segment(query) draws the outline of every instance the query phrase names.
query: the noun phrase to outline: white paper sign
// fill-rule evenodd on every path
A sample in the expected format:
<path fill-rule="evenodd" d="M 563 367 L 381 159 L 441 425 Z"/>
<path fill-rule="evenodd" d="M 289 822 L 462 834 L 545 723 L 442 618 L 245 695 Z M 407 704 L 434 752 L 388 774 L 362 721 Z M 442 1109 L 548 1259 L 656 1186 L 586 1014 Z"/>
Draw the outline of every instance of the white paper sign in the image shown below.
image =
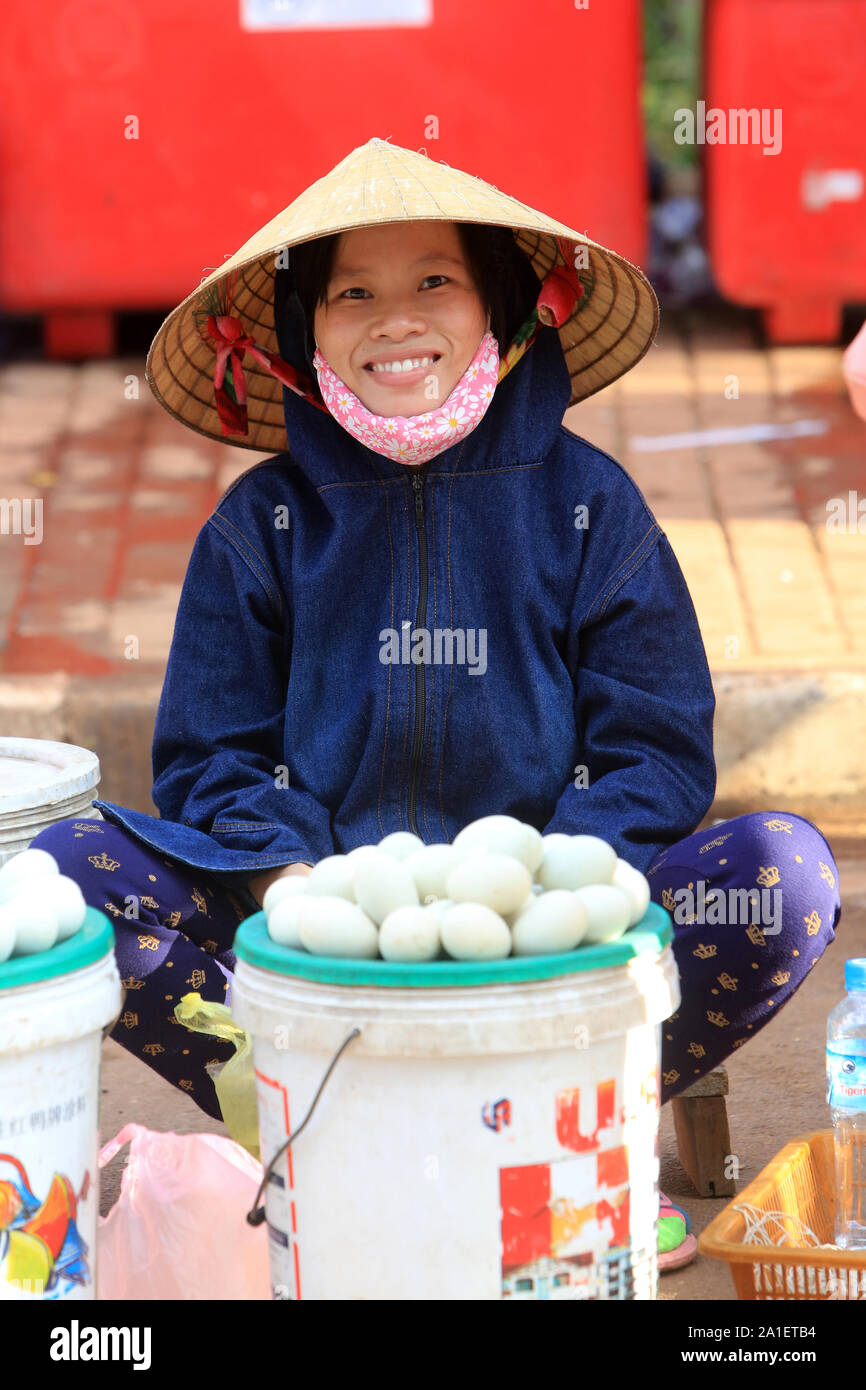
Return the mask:
<path fill-rule="evenodd" d="M 426 26 L 432 24 L 432 0 L 240 0 L 240 22 L 242 29 L 253 31 L 269 31 L 366 28 L 373 27 L 411 27 Z"/>

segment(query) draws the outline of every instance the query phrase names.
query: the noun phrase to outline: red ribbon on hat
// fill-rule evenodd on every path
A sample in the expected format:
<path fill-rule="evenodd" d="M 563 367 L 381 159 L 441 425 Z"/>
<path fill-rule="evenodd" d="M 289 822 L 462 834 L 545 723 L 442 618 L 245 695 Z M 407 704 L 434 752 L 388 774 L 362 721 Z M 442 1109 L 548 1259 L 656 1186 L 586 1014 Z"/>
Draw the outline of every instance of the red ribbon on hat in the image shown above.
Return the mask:
<path fill-rule="evenodd" d="M 499 381 L 503 379 L 523 357 L 535 341 L 541 326 L 559 327 L 570 317 L 575 305 L 586 292 L 573 264 L 572 255 L 574 245 L 557 236 L 556 243 L 565 264 L 554 265 L 543 280 L 536 302 L 530 314 L 514 335 L 511 343 L 500 359 Z"/>
<path fill-rule="evenodd" d="M 570 254 L 572 246 L 562 238 L 556 237 L 556 242 L 565 264 L 554 266 L 545 277 L 536 304 L 538 319 L 543 325 L 559 327 L 566 321 L 572 312 L 575 304 L 585 292 Z"/>
<path fill-rule="evenodd" d="M 247 390 L 243 369 L 243 359 L 246 352 L 282 383 L 321 409 L 325 409 L 313 396 L 309 380 L 275 353 L 261 346 L 245 331 L 241 321 L 237 316 L 228 314 L 217 315 L 209 314 L 205 322 L 204 331 L 214 344 L 216 356 L 214 371 L 214 396 L 223 434 L 248 434 Z"/>

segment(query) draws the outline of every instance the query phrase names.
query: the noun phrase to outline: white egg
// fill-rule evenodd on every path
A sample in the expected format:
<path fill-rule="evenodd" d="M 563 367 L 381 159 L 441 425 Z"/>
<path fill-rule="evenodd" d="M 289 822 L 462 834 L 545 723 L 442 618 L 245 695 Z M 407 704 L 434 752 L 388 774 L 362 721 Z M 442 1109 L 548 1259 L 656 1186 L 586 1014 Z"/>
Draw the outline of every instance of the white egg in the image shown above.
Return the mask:
<path fill-rule="evenodd" d="M 538 897 L 531 897 L 528 905 L 512 919 L 513 955 L 531 955 L 572 951 L 583 938 L 588 926 L 588 912 L 575 893 L 567 890 L 553 890 Z"/>
<path fill-rule="evenodd" d="M 617 856 L 613 847 L 599 837 L 584 835 L 570 836 L 567 843 L 558 842 L 545 850 L 545 855 L 537 875 L 538 882 L 546 889 L 576 889 L 592 884 L 611 884 Z"/>
<path fill-rule="evenodd" d="M 363 858 L 375 855 L 381 852 L 376 846 L 368 845 L 361 845 L 348 852 L 345 857 L 353 863 L 353 869 L 357 866 L 357 862 Z"/>
<path fill-rule="evenodd" d="M 266 890 L 262 900 L 262 908 L 268 914 L 275 908 L 278 902 L 306 893 L 307 889 L 308 875 L 293 874 L 276 879 Z"/>
<path fill-rule="evenodd" d="M 446 886 L 447 895 L 457 903 L 470 902 L 483 904 L 501 915 L 516 911 L 530 895 L 532 879 L 529 871 L 523 863 L 509 855 L 491 852 L 477 858 L 466 858 L 447 875 Z"/>
<path fill-rule="evenodd" d="M 339 897 L 307 897 L 296 899 L 299 912 L 299 932 L 301 943 L 307 951 L 316 955 L 360 959 L 372 958 L 378 956 L 378 931 L 376 925 L 360 907 Z"/>
<path fill-rule="evenodd" d="M 520 858 L 532 875 L 536 872 L 542 861 L 544 850 L 543 838 L 541 834 L 535 827 L 522 823 L 524 834 L 522 852 L 516 852 L 516 857 Z"/>
<path fill-rule="evenodd" d="M 355 872 L 354 885 L 357 902 L 367 915 L 377 924 L 381 924 L 389 913 L 402 906 L 419 906 L 419 898 L 413 877 L 405 864 L 380 851 L 375 858 L 371 856 L 358 860 Z"/>
<path fill-rule="evenodd" d="M 387 854 L 399 860 L 405 860 L 409 855 L 418 851 L 424 847 L 424 841 L 410 832 L 398 831 L 385 836 L 379 843 L 377 847 L 380 852 Z"/>
<path fill-rule="evenodd" d="M 551 832 L 542 836 L 543 845 L 543 849 L 547 849 L 552 848 L 558 844 L 563 844 L 570 843 L 573 838 L 571 834 L 560 832 Z"/>
<path fill-rule="evenodd" d="M 629 929 L 642 920 L 648 908 L 651 896 L 651 890 L 647 879 L 640 871 L 623 859 L 618 856 L 612 882 L 614 886 L 620 887 L 630 898 L 632 905 L 629 921 Z"/>
<path fill-rule="evenodd" d="M 600 837 L 587 834 L 578 834 L 572 837 L 573 848 L 580 851 L 584 861 L 585 872 L 592 875 L 589 881 L 594 884 L 611 884 L 618 855 L 612 845 Z"/>
<path fill-rule="evenodd" d="M 283 896 L 272 903 L 266 913 L 267 929 L 270 937 L 275 943 L 295 949 L 303 949 L 299 931 L 300 905 L 308 900 L 304 894 L 296 894 L 292 896 Z"/>
<path fill-rule="evenodd" d="M 458 960 L 488 960 L 505 958 L 511 953 L 511 934 L 506 922 L 493 910 L 481 904 L 465 902 L 456 904 L 443 915 L 440 927 L 442 944 L 449 955 Z"/>
<path fill-rule="evenodd" d="M 437 922 L 440 926 L 445 913 L 454 905 L 452 900 L 446 897 L 434 899 L 430 902 L 423 905 L 423 910 L 435 918 Z"/>
<path fill-rule="evenodd" d="M 403 862 L 413 877 L 421 903 L 430 896 L 442 898 L 446 893 L 445 883 L 448 873 L 460 862 L 460 856 L 452 845 L 444 844 L 431 844 L 409 855 Z"/>
<path fill-rule="evenodd" d="M 409 962 L 434 960 L 440 952 L 440 933 L 437 915 L 429 912 L 427 908 L 407 906 L 396 909 L 386 917 L 379 931 L 379 952 L 385 960 Z"/>
<path fill-rule="evenodd" d="M 48 876 L 35 885 L 32 880 L 21 880 L 11 900 L 12 904 L 30 894 L 36 894 L 36 899 L 54 918 L 57 924 L 57 942 L 62 942 L 77 932 L 84 923 L 87 906 L 79 884 L 67 876 L 58 874 L 54 876 Z"/>
<path fill-rule="evenodd" d="M 461 863 L 468 859 L 477 859 L 485 857 L 490 851 L 489 846 L 485 844 L 464 844 L 460 846 L 453 844 L 451 847 L 454 851 L 457 863 Z"/>
<path fill-rule="evenodd" d="M 55 945 L 58 937 L 58 925 L 56 917 L 50 906 L 41 902 L 37 899 L 19 894 L 5 905 L 15 928 L 15 942 L 13 954 L 17 956 L 34 954 L 49 950 Z"/>
<path fill-rule="evenodd" d="M 529 895 L 516 909 L 509 913 L 505 913 L 501 914 L 511 930 L 518 916 L 532 903 L 536 902 L 540 896 L 545 896 L 546 890 L 540 885 L 532 882 Z"/>
<path fill-rule="evenodd" d="M 46 851 L 37 848 L 23 850 L 5 862 L 0 869 L 0 903 L 8 901 L 18 883 L 26 879 L 31 880 L 59 874 L 59 867 L 55 858 Z"/>
<path fill-rule="evenodd" d="M 491 852 L 510 855 L 522 862 L 532 874 L 541 862 L 543 851 L 542 835 L 534 828 L 509 815 L 491 815 L 476 820 L 462 829 L 454 839 L 453 847 L 460 851 L 472 848 L 485 847 Z"/>
<path fill-rule="evenodd" d="M 564 845 L 570 845 L 572 836 L 558 832 L 553 832 L 542 837 L 542 859 L 534 874 L 534 882 L 540 883 L 541 874 L 546 858 L 554 848 Z"/>
<path fill-rule="evenodd" d="M 351 902 L 355 902 L 355 897 L 353 884 L 357 861 L 350 861 L 348 856 L 337 854 L 322 858 L 312 869 L 306 880 L 308 894 L 314 896 L 333 896 L 343 898 Z"/>
<path fill-rule="evenodd" d="M 588 918 L 587 927 L 583 940 L 584 944 L 602 944 L 617 940 L 627 930 L 632 906 L 631 900 L 621 888 L 608 884 L 595 884 L 577 888 L 575 895 L 587 910 Z"/>
<path fill-rule="evenodd" d="M 0 909 L 0 965 L 12 955 L 15 945 L 16 930 L 15 919 L 7 904 L 1 904 Z"/>

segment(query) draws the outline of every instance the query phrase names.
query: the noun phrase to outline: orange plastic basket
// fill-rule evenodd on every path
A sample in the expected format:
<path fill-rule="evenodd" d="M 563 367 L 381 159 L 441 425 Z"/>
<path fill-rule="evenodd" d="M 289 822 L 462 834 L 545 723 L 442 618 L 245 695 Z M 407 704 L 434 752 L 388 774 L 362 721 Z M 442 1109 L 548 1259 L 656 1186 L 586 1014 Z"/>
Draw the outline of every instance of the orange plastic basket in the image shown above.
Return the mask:
<path fill-rule="evenodd" d="M 809 1227 L 822 1245 L 834 1242 L 835 1168 L 833 1131 L 828 1129 L 803 1136 L 784 1147 L 751 1183 L 717 1215 L 698 1239 L 699 1253 L 728 1262 L 739 1300 L 816 1301 L 866 1299 L 866 1251 L 850 1252 L 809 1247 L 802 1238 L 801 1223 Z M 784 1238 L 783 1246 L 744 1242 L 747 1220 L 735 1207 L 746 1204 L 763 1212 L 782 1213 L 774 1222 L 774 1239 Z"/>

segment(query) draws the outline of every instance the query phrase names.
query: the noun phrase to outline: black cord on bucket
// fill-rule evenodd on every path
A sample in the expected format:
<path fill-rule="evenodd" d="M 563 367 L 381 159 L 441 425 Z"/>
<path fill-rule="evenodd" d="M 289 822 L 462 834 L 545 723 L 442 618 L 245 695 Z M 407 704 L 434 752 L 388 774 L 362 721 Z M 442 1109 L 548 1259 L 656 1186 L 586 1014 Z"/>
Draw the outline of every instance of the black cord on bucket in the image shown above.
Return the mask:
<path fill-rule="evenodd" d="M 259 1205 L 265 1189 L 272 1176 L 274 1167 L 290 1144 L 294 1142 L 306 1126 L 313 1113 L 324 1088 L 337 1062 L 345 1049 L 352 1040 L 361 1035 L 361 1030 L 355 1028 L 347 1036 L 332 1059 L 303 1121 L 298 1127 L 284 1142 L 268 1164 L 251 1209 L 246 1215 L 247 1222 L 252 1226 L 260 1226 L 264 1221 L 266 1216 L 265 1205 Z"/>

